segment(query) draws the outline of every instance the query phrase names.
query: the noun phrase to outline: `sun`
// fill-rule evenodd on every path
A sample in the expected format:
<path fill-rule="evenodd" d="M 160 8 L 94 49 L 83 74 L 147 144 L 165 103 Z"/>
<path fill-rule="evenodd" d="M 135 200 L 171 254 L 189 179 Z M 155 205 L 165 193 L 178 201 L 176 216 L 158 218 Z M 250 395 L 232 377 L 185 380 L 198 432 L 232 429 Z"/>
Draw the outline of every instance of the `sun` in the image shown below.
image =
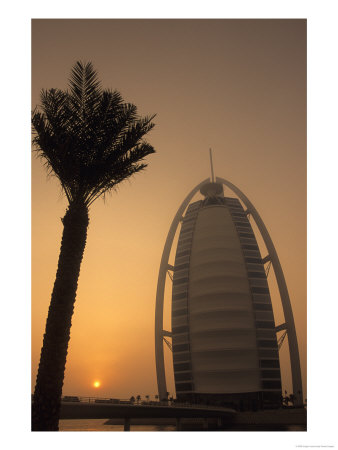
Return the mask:
<path fill-rule="evenodd" d="M 99 388 L 101 384 L 100 381 L 94 381 L 93 385 L 95 388 Z"/>

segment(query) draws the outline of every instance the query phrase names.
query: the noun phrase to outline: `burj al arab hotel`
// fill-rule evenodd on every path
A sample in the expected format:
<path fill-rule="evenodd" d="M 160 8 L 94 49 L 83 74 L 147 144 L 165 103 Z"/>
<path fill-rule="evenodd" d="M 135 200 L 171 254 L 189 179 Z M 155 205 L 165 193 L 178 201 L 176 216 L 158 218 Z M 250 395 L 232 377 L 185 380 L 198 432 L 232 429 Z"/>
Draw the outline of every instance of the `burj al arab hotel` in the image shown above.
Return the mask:
<path fill-rule="evenodd" d="M 266 407 L 277 407 L 281 405 L 281 379 L 277 332 L 287 333 L 295 404 L 302 405 L 302 386 L 298 346 L 293 314 L 286 283 L 276 250 L 264 223 L 254 206 L 239 188 L 223 178 L 216 178 L 212 177 L 201 182 L 188 194 L 178 209 L 168 233 L 161 260 L 157 287 L 155 321 L 155 354 L 159 399 L 166 398 L 167 392 L 164 359 L 164 341 L 168 341 L 172 350 L 176 396 L 179 401 L 184 401 L 234 406 L 243 409 Z M 273 265 L 285 317 L 285 323 L 275 324 L 266 271 L 267 264 Z M 163 330 L 163 314 L 164 292 L 168 270 L 172 279 L 171 331 Z M 267 255 L 261 255 L 251 224 L 252 218 L 255 222 L 267 249 Z M 174 265 L 169 265 L 169 256 L 177 228 L 180 227 Z M 234 193 L 234 197 L 225 197 L 223 190 L 224 184 Z M 194 195 L 200 191 L 204 199 L 190 203 Z"/>

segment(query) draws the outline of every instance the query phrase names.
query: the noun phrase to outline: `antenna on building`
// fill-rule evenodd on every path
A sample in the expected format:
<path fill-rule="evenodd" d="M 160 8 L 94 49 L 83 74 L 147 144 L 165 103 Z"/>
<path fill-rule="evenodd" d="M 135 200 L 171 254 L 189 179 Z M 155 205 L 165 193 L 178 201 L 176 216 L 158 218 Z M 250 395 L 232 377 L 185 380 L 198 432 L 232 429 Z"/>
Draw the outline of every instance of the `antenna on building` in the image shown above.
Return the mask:
<path fill-rule="evenodd" d="M 210 161 L 211 171 L 211 181 L 213 184 L 215 180 L 214 177 L 213 163 L 212 158 L 212 150 L 213 149 L 209 148 Z"/>

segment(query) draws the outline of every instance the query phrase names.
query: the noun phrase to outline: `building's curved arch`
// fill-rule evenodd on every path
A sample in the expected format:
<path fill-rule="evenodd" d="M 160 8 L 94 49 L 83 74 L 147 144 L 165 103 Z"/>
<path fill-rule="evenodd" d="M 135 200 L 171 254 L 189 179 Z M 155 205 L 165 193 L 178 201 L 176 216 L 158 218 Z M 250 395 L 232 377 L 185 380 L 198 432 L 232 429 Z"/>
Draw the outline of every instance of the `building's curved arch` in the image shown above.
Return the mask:
<path fill-rule="evenodd" d="M 284 275 L 276 250 L 266 227 L 258 212 L 248 198 L 238 188 L 228 181 L 220 177 L 216 177 L 216 181 L 225 185 L 229 188 L 240 198 L 255 221 L 263 239 L 266 247 L 273 267 L 277 282 L 284 313 L 285 323 L 288 336 L 288 340 L 292 377 L 293 391 L 296 398 L 297 405 L 301 405 L 303 402 L 303 396 L 300 363 L 298 345 L 296 332 L 290 299 Z"/>
<path fill-rule="evenodd" d="M 291 304 L 285 279 L 279 259 L 273 243 L 262 219 L 253 205 L 243 192 L 231 183 L 223 178 L 217 177 L 215 183 L 220 183 L 225 185 L 229 188 L 240 198 L 255 221 L 264 241 L 266 247 L 274 270 L 282 303 L 285 320 L 285 327 L 287 331 L 291 366 L 293 391 L 296 398 L 295 404 L 301 405 L 303 401 L 303 395 L 299 354 L 297 338 Z M 195 187 L 188 195 L 182 203 L 177 212 L 169 230 L 162 256 L 159 273 L 156 298 L 155 321 L 155 352 L 159 399 L 166 398 L 167 393 L 164 362 L 163 345 L 163 313 L 164 291 L 169 255 L 176 230 L 184 211 L 192 198 L 203 185 L 210 182 L 208 178 Z"/>

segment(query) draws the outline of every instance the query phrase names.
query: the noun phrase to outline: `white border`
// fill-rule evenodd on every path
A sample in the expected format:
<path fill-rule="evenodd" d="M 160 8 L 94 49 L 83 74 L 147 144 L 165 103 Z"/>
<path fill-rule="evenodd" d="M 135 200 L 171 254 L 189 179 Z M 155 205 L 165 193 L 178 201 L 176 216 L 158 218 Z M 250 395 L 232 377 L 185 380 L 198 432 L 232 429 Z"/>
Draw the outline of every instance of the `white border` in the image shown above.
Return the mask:
<path fill-rule="evenodd" d="M 7 448 L 42 448 L 47 444 L 49 449 L 78 446 L 93 447 L 140 444 L 168 448 L 175 444 L 210 446 L 216 438 L 217 445 L 233 449 L 251 447 L 281 449 L 293 448 L 297 446 L 323 446 L 336 444 L 336 432 L 334 396 L 336 383 L 336 352 L 335 337 L 337 292 L 336 288 L 337 246 L 336 242 L 337 206 L 332 197 L 337 191 L 337 143 L 335 137 L 337 125 L 337 27 L 334 1 L 257 1 L 217 2 L 193 2 L 173 1 L 160 7 L 159 3 L 130 1 L 121 6 L 99 0 L 95 2 L 59 0 L 56 4 L 39 1 L 6 3 L 6 10 L 2 9 L 1 39 L 2 57 L 1 83 L 2 87 L 2 206 L 2 253 L 1 264 L 3 278 L 1 339 L 2 345 L 2 366 L 1 377 L 3 394 L 1 411 L 2 441 L 8 442 Z M 30 433 L 29 428 L 29 403 L 24 400 L 30 390 L 29 335 L 30 293 L 30 156 L 29 152 L 30 126 L 28 121 L 30 106 L 30 18 L 68 18 L 132 18 L 304 18 L 308 19 L 308 51 L 309 89 L 308 93 L 309 217 L 308 221 L 309 263 L 309 330 L 308 334 L 309 364 L 308 377 L 309 431 L 305 433 L 168 433 L 164 435 L 160 433 L 55 433 L 51 436 L 47 433 Z"/>

